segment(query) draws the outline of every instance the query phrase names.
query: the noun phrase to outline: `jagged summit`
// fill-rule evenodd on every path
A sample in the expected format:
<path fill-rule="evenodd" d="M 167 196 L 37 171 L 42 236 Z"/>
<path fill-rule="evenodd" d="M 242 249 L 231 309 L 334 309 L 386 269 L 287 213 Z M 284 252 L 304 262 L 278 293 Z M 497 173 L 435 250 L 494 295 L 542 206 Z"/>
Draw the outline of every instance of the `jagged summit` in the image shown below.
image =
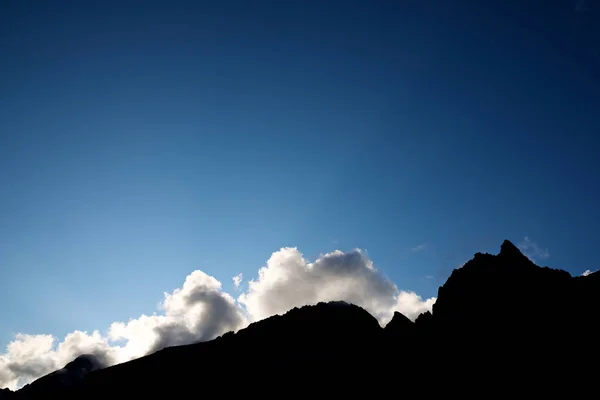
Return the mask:
<path fill-rule="evenodd" d="M 499 252 L 498 256 L 501 257 L 512 260 L 512 261 L 520 264 L 524 263 L 529 264 L 534 264 L 528 257 L 521 252 L 522 251 L 509 240 L 504 240 L 500 248 L 500 252 Z"/>
<path fill-rule="evenodd" d="M 386 328 L 395 326 L 402 327 L 411 326 L 413 323 L 410 319 L 403 314 L 397 311 L 395 311 L 393 315 L 392 319 L 386 326 Z"/>
<path fill-rule="evenodd" d="M 385 326 L 384 330 L 384 334 L 398 338 L 412 336 L 415 332 L 415 324 L 407 317 L 399 312 L 395 311 L 393 317 L 389 323 Z"/>
<path fill-rule="evenodd" d="M 523 255 L 516 245 L 515 246 L 512 242 L 508 240 L 504 240 L 502 244 L 501 243 L 500 251 L 499 255 L 506 256 L 523 256 Z"/>

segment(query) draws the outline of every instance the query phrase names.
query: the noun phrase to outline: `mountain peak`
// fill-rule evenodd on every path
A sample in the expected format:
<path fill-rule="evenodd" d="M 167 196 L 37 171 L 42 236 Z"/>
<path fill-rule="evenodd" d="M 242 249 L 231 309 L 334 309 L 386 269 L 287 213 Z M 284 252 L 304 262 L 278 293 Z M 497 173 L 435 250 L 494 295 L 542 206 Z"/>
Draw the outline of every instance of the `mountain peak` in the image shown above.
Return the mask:
<path fill-rule="evenodd" d="M 403 314 L 397 311 L 395 311 L 392 318 L 385 327 L 384 330 L 387 333 L 391 332 L 394 334 L 404 334 L 409 331 L 414 327 L 414 323 L 407 317 Z"/>
<path fill-rule="evenodd" d="M 524 257 L 526 258 L 518 248 L 518 247 L 508 240 L 504 240 L 501 246 L 501 247 L 499 255 L 502 256 L 509 258 L 520 258 Z"/>

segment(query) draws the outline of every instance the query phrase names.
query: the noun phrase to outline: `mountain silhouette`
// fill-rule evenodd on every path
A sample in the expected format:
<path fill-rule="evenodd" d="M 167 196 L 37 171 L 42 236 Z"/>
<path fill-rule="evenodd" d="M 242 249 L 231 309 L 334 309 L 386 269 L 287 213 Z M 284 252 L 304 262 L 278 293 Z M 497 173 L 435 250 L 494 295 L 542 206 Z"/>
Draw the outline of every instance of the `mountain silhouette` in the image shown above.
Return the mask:
<path fill-rule="evenodd" d="M 135 360 L 107 368 L 93 355 L 81 356 L 60 370 L 39 379 L 16 392 L 0 391 L 0 399 L 72 399 L 194 395 L 199 396 L 265 396 L 269 397 L 304 396 L 430 396 L 450 395 L 488 397 L 512 395 L 588 397 L 596 391 L 597 361 L 600 353 L 596 344 L 600 306 L 600 274 L 594 273 L 584 277 L 573 277 L 566 271 L 537 266 L 508 241 L 504 241 L 498 255 L 478 253 L 462 267 L 453 271 L 439 291 L 433 311 L 422 314 L 414 322 L 397 312 L 384 328 L 365 309 L 343 302 L 331 302 L 297 308 L 252 324 L 236 333 L 230 332 L 212 341 L 168 348 Z"/>

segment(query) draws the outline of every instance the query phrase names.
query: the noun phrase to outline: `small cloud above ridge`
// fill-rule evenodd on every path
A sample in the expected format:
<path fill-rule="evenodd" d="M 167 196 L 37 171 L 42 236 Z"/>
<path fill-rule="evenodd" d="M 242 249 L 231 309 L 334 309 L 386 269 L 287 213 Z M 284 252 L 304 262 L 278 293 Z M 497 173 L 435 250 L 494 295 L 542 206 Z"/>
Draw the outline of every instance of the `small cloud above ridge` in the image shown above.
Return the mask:
<path fill-rule="evenodd" d="M 540 260 L 544 260 L 549 258 L 550 254 L 547 248 L 543 248 L 536 243 L 531 240 L 527 235 L 517 246 L 522 253 L 533 262 Z"/>
<path fill-rule="evenodd" d="M 421 244 L 411 248 L 410 247 L 410 251 L 415 252 L 419 252 L 424 250 L 428 246 L 425 244 Z"/>

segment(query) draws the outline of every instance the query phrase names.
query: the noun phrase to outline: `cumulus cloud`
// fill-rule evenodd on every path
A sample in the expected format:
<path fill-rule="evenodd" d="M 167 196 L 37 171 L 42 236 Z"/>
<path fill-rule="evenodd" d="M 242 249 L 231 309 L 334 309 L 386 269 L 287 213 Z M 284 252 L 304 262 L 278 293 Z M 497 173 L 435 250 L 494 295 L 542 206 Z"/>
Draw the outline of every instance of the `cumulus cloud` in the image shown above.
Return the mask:
<path fill-rule="evenodd" d="M 406 316 L 413 321 L 421 314 L 428 311 L 431 311 L 436 299 L 435 297 L 430 298 L 425 300 L 414 292 L 410 291 L 400 291 L 396 297 L 396 302 L 394 308 L 393 306 L 394 311 L 398 311 Z"/>
<path fill-rule="evenodd" d="M 162 305 L 163 315 L 142 316 L 127 322 L 117 322 L 112 324 L 109 329 L 108 338 L 112 341 L 123 341 L 127 343 L 120 350 L 117 362 L 121 362 L 136 358 L 165 347 L 185 344 L 212 339 L 230 330 L 237 330 L 246 324 L 246 318 L 234 299 L 228 294 L 222 291 L 220 282 L 216 279 L 197 269 L 187 277 L 182 287 L 174 290 L 171 294 L 165 293 Z"/>
<path fill-rule="evenodd" d="M 518 247 L 525 256 L 529 258 L 532 262 L 536 262 L 536 260 L 541 260 L 549 258 L 550 256 L 548 249 L 542 248 L 536 243 L 530 240 L 530 238 L 526 236 L 518 245 Z"/>
<path fill-rule="evenodd" d="M 241 283 L 243 279 L 243 274 L 241 273 L 232 278 L 234 285 L 236 289 L 239 289 Z"/>
<path fill-rule="evenodd" d="M 93 354 L 104 364 L 111 365 L 131 360 L 168 346 L 185 344 L 212 339 L 230 330 L 237 330 L 247 324 L 247 320 L 242 310 L 231 296 L 221 290 L 221 282 L 201 271 L 197 270 L 188 275 L 182 287 L 164 295 L 161 315 L 142 315 L 138 318 L 111 324 L 106 335 L 96 331 L 91 333 L 76 331 L 66 336 L 62 342 L 50 335 L 34 335 L 18 334 L 0 357 L 0 387 L 17 388 L 62 367 L 81 354 Z"/>
<path fill-rule="evenodd" d="M 18 334 L 0 357 L 0 387 L 17 388 L 62 367 L 81 354 L 93 354 L 104 364 L 111 365 L 127 361 L 166 347 L 210 340 L 228 331 L 237 331 L 251 322 L 285 312 L 294 307 L 325 301 L 341 300 L 359 305 L 376 317 L 383 325 L 391 319 L 394 311 L 399 311 L 414 320 L 419 314 L 432 308 L 436 298 L 423 299 L 414 292 L 403 291 L 378 271 L 364 252 L 358 249 L 347 253 L 336 251 L 322 255 L 311 263 L 295 248 L 282 248 L 271 256 L 265 265 L 259 269 L 257 278 L 249 282 L 247 290 L 236 299 L 222 290 L 221 282 L 198 269 L 187 276 L 182 287 L 165 294 L 158 314 L 144 315 L 126 322 L 113 322 L 104 335 L 99 331 L 89 332 L 75 331 L 60 341 L 52 335 L 36 335 Z M 243 281 L 240 273 L 232 279 L 236 288 Z"/>
<path fill-rule="evenodd" d="M 249 282 L 247 292 L 239 296 L 238 302 L 244 306 L 253 320 L 258 320 L 274 314 L 280 314 L 294 307 L 309 304 L 315 304 L 321 301 L 343 300 L 363 307 L 384 324 L 388 322 L 400 305 L 407 304 L 403 295 L 407 293 L 399 290 L 395 284 L 381 274 L 374 266 L 371 260 L 359 249 L 347 253 L 336 251 L 321 256 L 314 262 L 308 262 L 296 248 L 283 248 L 272 255 L 264 267 L 259 270 L 258 278 Z M 421 302 L 434 304 L 435 298 Z M 413 304 L 422 310 L 421 304 Z M 409 314 L 414 315 L 416 311 L 411 310 Z"/>

